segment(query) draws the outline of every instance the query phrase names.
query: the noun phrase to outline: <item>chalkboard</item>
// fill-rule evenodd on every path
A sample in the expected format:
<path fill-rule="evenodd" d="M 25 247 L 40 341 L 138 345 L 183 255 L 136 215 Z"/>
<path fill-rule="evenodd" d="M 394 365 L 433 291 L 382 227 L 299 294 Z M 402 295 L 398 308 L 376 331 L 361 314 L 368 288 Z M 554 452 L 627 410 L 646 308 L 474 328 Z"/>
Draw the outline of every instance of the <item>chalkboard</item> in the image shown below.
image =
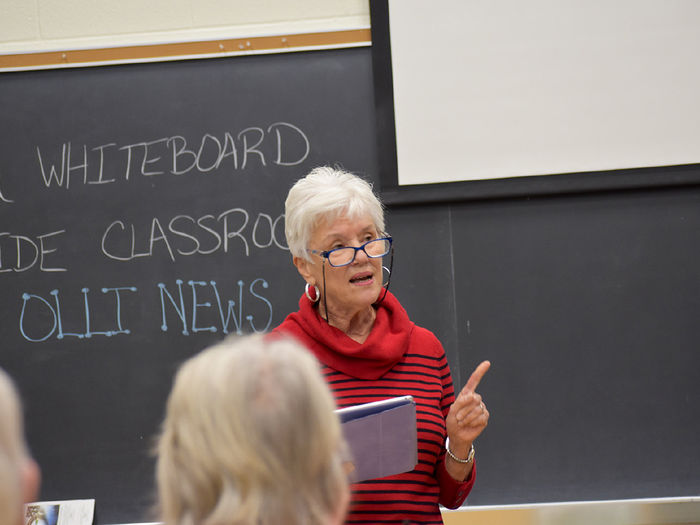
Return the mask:
<path fill-rule="evenodd" d="M 262 331 L 278 324 L 296 305 L 304 284 L 294 268 L 284 239 L 284 197 L 293 182 L 317 165 L 333 163 L 371 178 L 377 172 L 370 50 L 366 48 L 61 70 L 5 73 L 1 78 L 2 124 L 0 147 L 0 365 L 16 378 L 25 402 L 29 444 L 44 472 L 41 499 L 96 498 L 97 523 L 141 522 L 153 519 L 153 459 L 150 454 L 175 369 L 181 361 L 228 333 Z"/>
<path fill-rule="evenodd" d="M 397 241 L 392 285 L 414 321 L 438 332 L 447 349 L 455 382 L 462 386 L 481 359 L 491 359 L 492 368 L 479 386 L 493 417 L 476 445 L 479 469 L 478 480 L 467 502 L 477 505 L 696 496 L 700 485 L 700 457 L 697 453 L 697 437 L 700 433 L 700 326 L 698 322 L 700 289 L 700 188 L 670 189 L 431 205 L 392 208 L 389 226 Z"/>

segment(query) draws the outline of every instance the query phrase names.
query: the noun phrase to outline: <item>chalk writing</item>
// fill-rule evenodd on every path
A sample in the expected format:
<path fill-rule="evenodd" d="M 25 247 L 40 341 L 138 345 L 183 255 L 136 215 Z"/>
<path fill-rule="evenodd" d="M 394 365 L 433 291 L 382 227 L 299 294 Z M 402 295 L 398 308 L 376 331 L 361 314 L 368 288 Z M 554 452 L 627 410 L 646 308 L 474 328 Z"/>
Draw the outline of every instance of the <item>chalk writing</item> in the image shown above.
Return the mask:
<path fill-rule="evenodd" d="M 240 279 L 237 283 L 237 301 L 230 299 L 223 302 L 216 282 L 195 281 L 191 280 L 187 282 L 191 296 L 191 301 L 185 301 L 182 279 L 176 279 L 175 288 L 169 288 L 163 283 L 158 283 L 162 318 L 161 331 L 168 331 L 168 313 L 173 314 L 178 321 L 183 335 L 205 331 L 242 334 L 244 331 L 263 332 L 269 329 L 273 315 L 273 308 L 271 302 L 259 293 L 259 288 L 267 289 L 269 285 L 265 279 L 257 278 L 244 288 L 245 283 Z M 206 318 L 208 323 L 215 323 L 203 326 L 198 323 L 198 317 L 202 312 L 211 314 Z M 251 305 L 244 297 L 244 291 L 255 299 Z M 264 322 L 257 326 L 254 321 L 258 313 Z M 215 299 L 215 305 L 210 301 L 198 302 L 204 298 Z M 215 313 L 219 317 L 208 312 L 216 306 Z M 254 311 L 244 316 L 245 309 Z M 191 310 L 187 310 L 186 304 L 191 304 Z M 243 322 L 244 318 L 248 323 L 247 327 Z"/>
<path fill-rule="evenodd" d="M 65 229 L 56 231 L 36 236 L 36 241 L 26 235 L 14 234 L 7 232 L 0 232 L 0 273 L 9 272 L 23 272 L 29 270 L 37 265 L 39 270 L 45 272 L 64 272 L 67 268 L 46 266 L 46 256 L 57 251 L 57 248 L 51 248 L 47 245 L 52 237 L 65 233 Z"/>
<path fill-rule="evenodd" d="M 14 201 L 5 197 L 1 188 L 0 189 L 0 202 L 2 202 L 10 204 L 14 202 Z"/>
<path fill-rule="evenodd" d="M 242 334 L 246 332 L 266 332 L 270 327 L 273 316 L 273 306 L 263 292 L 270 287 L 264 278 L 256 278 L 247 285 L 243 280 L 236 281 L 231 298 L 221 292 L 215 281 L 187 281 L 186 286 L 182 279 L 177 279 L 173 285 L 158 284 L 161 323 L 160 327 L 163 332 L 169 331 L 168 321 L 174 321 L 181 330 L 182 334 L 188 336 L 203 332 L 214 332 Z M 24 339 L 31 342 L 43 342 L 53 337 L 60 340 L 65 338 L 88 339 L 97 336 L 109 337 L 132 334 L 132 330 L 124 326 L 122 311 L 122 298 L 125 293 L 134 293 L 138 291 L 134 286 L 100 288 L 102 294 L 113 295 L 114 301 L 99 300 L 95 301 L 88 287 L 81 288 L 80 308 L 65 308 L 58 289 L 51 290 L 48 297 L 34 293 L 23 293 L 21 312 L 19 318 L 19 330 Z M 100 331 L 92 324 L 96 310 L 103 323 Z M 81 312 L 80 318 L 66 319 L 66 312 Z"/>
<path fill-rule="evenodd" d="M 107 226 L 102 236 L 101 247 L 103 255 L 116 261 L 129 261 L 139 257 L 150 257 L 159 252 L 166 255 L 172 261 L 176 261 L 176 256 L 207 255 L 217 252 L 228 253 L 234 243 L 246 256 L 250 255 L 250 243 L 259 248 L 267 248 L 273 246 L 283 250 L 289 250 L 284 242 L 283 223 L 284 215 L 280 215 L 274 219 L 268 214 L 259 212 L 251 228 L 250 213 L 242 208 L 232 208 L 217 215 L 207 214 L 197 217 L 182 214 L 174 216 L 165 222 L 154 216 L 148 225 L 143 225 L 137 230 L 136 225 L 120 220 L 115 220 Z"/>
<path fill-rule="evenodd" d="M 113 292 L 116 296 L 114 315 L 115 325 L 113 329 L 102 331 L 92 331 L 90 319 L 90 304 L 88 298 L 89 288 L 82 288 L 84 319 L 84 331 L 76 332 L 70 332 L 64 331 L 63 317 L 58 289 L 54 289 L 49 294 L 54 297 L 52 302 L 39 295 L 26 293 L 22 294 L 22 306 L 19 323 L 20 332 L 25 339 L 32 342 L 39 342 L 44 341 L 55 335 L 58 340 L 67 337 L 75 337 L 79 339 L 90 338 L 97 335 L 110 337 L 120 334 L 130 334 L 130 329 L 124 329 L 122 325 L 120 293 L 124 291 L 137 292 L 136 287 L 119 287 L 117 288 L 102 288 L 101 292 L 105 294 Z M 35 331 L 30 331 L 26 325 L 32 322 L 42 325 Z M 48 324 L 45 319 L 49 319 Z"/>
<path fill-rule="evenodd" d="M 72 182 L 87 185 L 101 185 L 114 183 L 120 180 L 127 181 L 134 175 L 145 177 L 164 175 L 184 175 L 190 172 L 207 173 L 221 168 L 229 171 L 244 170 L 253 164 L 257 168 L 271 164 L 282 166 L 295 166 L 303 162 L 310 154 L 310 142 L 304 131 L 294 124 L 283 122 L 276 122 L 264 129 L 260 127 L 248 127 L 234 135 L 225 131 L 221 137 L 206 132 L 194 145 L 189 145 L 185 137 L 177 135 L 123 145 L 112 142 L 92 147 L 65 142 L 52 154 L 43 153 L 39 146 L 35 146 L 39 172 L 46 188 L 53 186 L 69 189 Z M 106 168 L 107 164 L 119 166 L 119 178 L 108 176 Z"/>

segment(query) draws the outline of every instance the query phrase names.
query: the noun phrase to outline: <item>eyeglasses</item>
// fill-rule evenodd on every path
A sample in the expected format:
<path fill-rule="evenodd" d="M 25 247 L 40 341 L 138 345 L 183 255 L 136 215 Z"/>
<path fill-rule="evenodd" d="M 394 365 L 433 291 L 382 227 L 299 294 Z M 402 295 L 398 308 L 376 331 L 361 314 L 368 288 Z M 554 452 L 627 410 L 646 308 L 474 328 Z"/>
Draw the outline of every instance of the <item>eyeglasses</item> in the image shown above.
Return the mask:
<path fill-rule="evenodd" d="M 388 254 L 391 249 L 393 239 L 389 236 L 370 240 L 358 247 L 341 247 L 326 251 L 310 250 L 307 251 L 317 254 L 328 260 L 329 264 L 334 267 L 339 267 L 351 264 L 354 261 L 358 251 L 362 250 L 369 258 L 379 258 Z"/>

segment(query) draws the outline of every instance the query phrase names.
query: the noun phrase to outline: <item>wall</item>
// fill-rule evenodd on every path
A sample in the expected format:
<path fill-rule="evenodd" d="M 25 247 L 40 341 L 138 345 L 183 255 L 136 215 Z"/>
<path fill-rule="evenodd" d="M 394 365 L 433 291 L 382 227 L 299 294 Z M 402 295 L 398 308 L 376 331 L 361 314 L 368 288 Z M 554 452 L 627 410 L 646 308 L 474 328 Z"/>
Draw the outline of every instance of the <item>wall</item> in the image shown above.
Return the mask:
<path fill-rule="evenodd" d="M 151 0 L 147 2 L 135 0 L 3 0 L 0 10 L 0 54 L 35 52 L 205 40 L 357 29 L 369 27 L 369 2 L 365 0 L 271 0 L 263 2 L 255 0 Z"/>

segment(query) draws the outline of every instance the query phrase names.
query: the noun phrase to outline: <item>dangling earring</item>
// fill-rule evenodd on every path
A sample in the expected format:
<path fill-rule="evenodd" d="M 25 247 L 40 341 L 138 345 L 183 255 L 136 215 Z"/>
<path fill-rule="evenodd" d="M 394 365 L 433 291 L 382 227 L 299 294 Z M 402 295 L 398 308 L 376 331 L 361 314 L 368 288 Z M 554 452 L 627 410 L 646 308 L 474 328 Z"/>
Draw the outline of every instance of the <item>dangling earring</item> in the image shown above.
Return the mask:
<path fill-rule="evenodd" d="M 384 289 L 382 296 L 373 304 L 376 306 L 383 302 L 384 298 L 385 299 L 389 289 L 391 277 L 391 273 L 393 268 L 393 258 L 394 252 L 392 247 L 390 254 L 390 261 L 389 268 L 382 266 L 382 269 L 387 271 L 388 277 L 386 284 L 382 285 Z"/>
<path fill-rule="evenodd" d="M 386 288 L 389 284 L 391 275 L 391 271 L 388 267 L 384 266 L 382 266 L 383 271 L 385 271 L 387 275 L 387 282 L 383 283 L 382 286 Z"/>
<path fill-rule="evenodd" d="M 309 294 L 309 289 L 311 285 L 308 283 L 306 283 L 305 288 L 305 293 L 306 297 L 310 300 L 311 303 L 315 303 L 319 301 L 320 297 L 320 292 L 317 286 L 313 285 L 314 293 L 315 291 L 314 297 L 311 297 L 310 292 Z"/>

